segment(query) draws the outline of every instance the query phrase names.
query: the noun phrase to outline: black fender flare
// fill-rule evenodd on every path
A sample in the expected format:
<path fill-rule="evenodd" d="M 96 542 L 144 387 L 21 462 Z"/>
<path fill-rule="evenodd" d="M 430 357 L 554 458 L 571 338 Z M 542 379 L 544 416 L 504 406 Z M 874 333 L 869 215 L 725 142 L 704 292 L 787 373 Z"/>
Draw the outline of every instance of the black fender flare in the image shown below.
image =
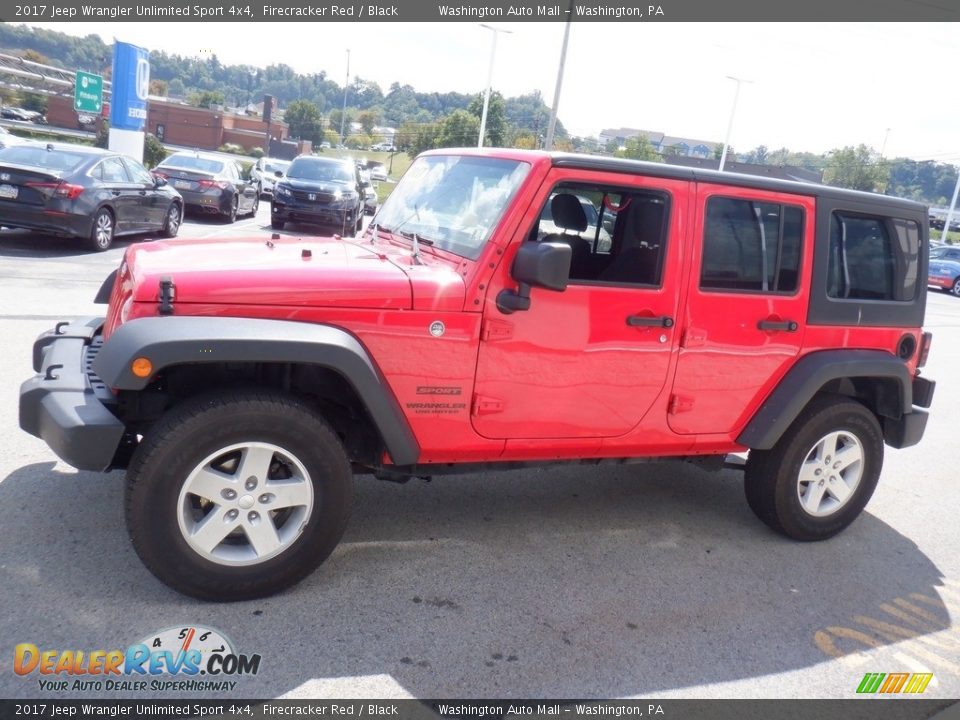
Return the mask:
<path fill-rule="evenodd" d="M 895 380 L 898 386 L 900 411 L 905 414 L 912 412 L 912 378 L 906 364 L 891 353 L 879 350 L 830 350 L 813 352 L 800 358 L 780 381 L 774 390 L 763 403 L 737 438 L 739 444 L 752 449 L 770 450 L 817 392 L 827 383 L 833 380 L 848 378 L 879 378 Z"/>
<path fill-rule="evenodd" d="M 134 376 L 130 363 L 137 357 L 148 357 L 156 372 L 175 365 L 221 362 L 269 362 L 313 364 L 329 368 L 339 373 L 355 390 L 376 426 L 394 463 L 398 465 L 415 464 L 419 456 L 419 445 L 391 389 L 361 343 L 352 335 L 339 327 L 279 320 L 218 317 L 152 317 L 133 320 L 120 326 L 104 344 L 93 363 L 93 369 L 108 386 L 115 389 L 137 391 L 146 387 L 150 379 Z"/>

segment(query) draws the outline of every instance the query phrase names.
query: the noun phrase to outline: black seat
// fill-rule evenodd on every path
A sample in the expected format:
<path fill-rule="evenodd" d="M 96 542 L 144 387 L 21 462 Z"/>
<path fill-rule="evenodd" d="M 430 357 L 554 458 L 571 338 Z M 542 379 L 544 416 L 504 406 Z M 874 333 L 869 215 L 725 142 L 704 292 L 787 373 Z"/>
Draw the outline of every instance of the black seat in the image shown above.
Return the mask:
<path fill-rule="evenodd" d="M 551 201 L 551 212 L 553 223 L 565 232 L 545 235 L 540 242 L 562 242 L 571 246 L 572 254 L 570 278 L 583 278 L 583 271 L 589 266 L 592 254 L 590 242 L 576 234 L 568 234 L 567 231 L 578 233 L 585 231 L 588 225 L 586 215 L 579 199 L 574 195 L 567 193 L 561 193 L 554 196 Z"/>

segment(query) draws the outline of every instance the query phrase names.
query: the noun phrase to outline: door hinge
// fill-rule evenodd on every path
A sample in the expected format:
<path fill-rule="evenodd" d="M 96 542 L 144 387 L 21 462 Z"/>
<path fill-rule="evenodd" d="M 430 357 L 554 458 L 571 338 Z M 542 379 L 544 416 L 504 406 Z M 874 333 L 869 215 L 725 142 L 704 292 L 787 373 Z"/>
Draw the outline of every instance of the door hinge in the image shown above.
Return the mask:
<path fill-rule="evenodd" d="M 472 409 L 472 415 L 479 416 L 493 414 L 502 412 L 503 408 L 503 403 L 501 400 L 475 394 L 473 398 Z"/>
<path fill-rule="evenodd" d="M 691 411 L 693 409 L 694 399 L 689 397 L 675 394 L 671 396 L 668 408 L 668 413 L 673 415 Z"/>
<path fill-rule="evenodd" d="M 481 339 L 485 341 L 493 341 L 509 339 L 513 337 L 514 326 L 511 322 L 493 319 L 489 319 L 484 322 L 481 333 Z"/>

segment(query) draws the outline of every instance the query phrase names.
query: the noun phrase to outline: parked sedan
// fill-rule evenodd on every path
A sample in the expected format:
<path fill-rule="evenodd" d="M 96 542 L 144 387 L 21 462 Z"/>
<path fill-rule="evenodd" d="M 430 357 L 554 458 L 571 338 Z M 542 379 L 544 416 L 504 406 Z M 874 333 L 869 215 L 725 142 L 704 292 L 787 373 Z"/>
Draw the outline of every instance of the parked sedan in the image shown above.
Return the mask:
<path fill-rule="evenodd" d="M 292 161 L 263 157 L 258 160 L 251 171 L 251 176 L 260 186 L 260 193 L 263 195 L 272 195 L 277 178 L 276 172 L 284 173 L 290 165 Z"/>
<path fill-rule="evenodd" d="M 138 161 L 102 149 L 64 144 L 29 143 L 0 149 L 0 217 L 6 227 L 29 229 L 60 236 L 83 238 L 90 250 L 105 251 L 118 235 L 159 231 L 165 237 L 175 237 L 180 227 L 183 203 L 182 197 L 161 178 L 155 178 Z"/>
<path fill-rule="evenodd" d="M 330 226 L 344 236 L 353 237 L 362 227 L 364 207 L 364 192 L 368 184 L 360 178 L 358 171 L 353 161 L 306 155 L 301 155 L 294 160 L 284 176 L 276 182 L 271 209 L 271 224 L 274 229 L 282 229 L 287 221 L 302 222 Z"/>
<path fill-rule="evenodd" d="M 935 286 L 945 291 L 950 292 L 956 296 L 960 297 L 960 261 L 941 259 L 931 259 L 929 263 L 928 274 L 928 285 Z"/>
<path fill-rule="evenodd" d="M 259 205 L 259 188 L 257 183 L 245 175 L 237 162 L 220 156 L 195 152 L 178 152 L 168 157 L 154 169 L 154 173 L 166 179 L 182 195 L 186 208 L 218 215 L 231 224 L 242 214 L 256 215 Z"/>

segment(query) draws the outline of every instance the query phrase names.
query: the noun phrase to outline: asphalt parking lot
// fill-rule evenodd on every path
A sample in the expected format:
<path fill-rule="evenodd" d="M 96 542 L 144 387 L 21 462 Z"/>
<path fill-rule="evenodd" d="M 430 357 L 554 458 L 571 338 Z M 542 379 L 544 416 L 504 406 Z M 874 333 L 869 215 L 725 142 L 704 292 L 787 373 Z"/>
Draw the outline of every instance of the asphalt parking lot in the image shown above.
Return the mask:
<path fill-rule="evenodd" d="M 926 374 L 939 384 L 923 444 L 900 451 L 889 449 L 879 488 L 861 519 L 828 543 L 800 544 L 780 538 L 755 519 L 744 500 L 740 476 L 732 470 L 710 474 L 689 466 L 654 464 L 602 469 L 571 468 L 468 475 L 399 485 L 358 477 L 353 518 L 342 544 L 317 572 L 287 593 L 264 600 L 215 605 L 180 597 L 152 577 L 134 554 L 123 527 L 122 475 L 78 472 L 58 461 L 42 442 L 18 430 L 18 383 L 29 376 L 33 338 L 59 320 L 103 311 L 91 301 L 103 278 L 119 264 L 126 238 L 103 254 L 87 254 L 77 242 L 0 230 L 0 437 L 0 697 L 79 697 L 40 689 L 35 675 L 22 679 L 13 672 L 13 645 L 29 641 L 44 649 L 122 649 L 167 627 L 205 626 L 222 631 L 240 652 L 262 655 L 259 674 L 237 678 L 237 690 L 211 697 L 557 697 L 561 698 L 852 697 L 865 672 L 933 672 L 926 697 L 960 697 L 960 493 L 953 464 L 960 459 L 960 380 L 955 369 L 960 352 L 960 299 L 930 291 L 926 325 L 935 335 Z M 263 203 L 257 217 L 228 226 L 211 219 L 187 218 L 180 237 L 269 235 L 269 203 Z M 89 696 L 131 696 L 129 692 L 98 691 Z"/>

